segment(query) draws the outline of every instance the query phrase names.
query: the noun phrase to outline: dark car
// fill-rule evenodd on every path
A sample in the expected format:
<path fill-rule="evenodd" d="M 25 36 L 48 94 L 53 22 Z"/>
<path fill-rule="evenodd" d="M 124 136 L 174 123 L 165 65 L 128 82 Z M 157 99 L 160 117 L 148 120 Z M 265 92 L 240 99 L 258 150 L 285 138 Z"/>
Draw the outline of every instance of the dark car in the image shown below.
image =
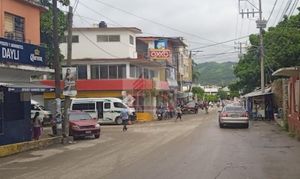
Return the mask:
<path fill-rule="evenodd" d="M 100 136 L 100 124 L 97 123 L 97 120 L 93 119 L 88 113 L 81 111 L 70 111 L 69 116 L 69 136 L 73 136 L 74 138 L 75 139 L 79 137 L 92 136 L 96 137 L 94 138 L 99 138 Z"/>
<path fill-rule="evenodd" d="M 185 113 L 196 113 L 194 114 L 198 113 L 198 109 L 199 107 L 197 103 L 193 101 L 190 102 L 186 104 L 182 107 L 182 112 Z"/>

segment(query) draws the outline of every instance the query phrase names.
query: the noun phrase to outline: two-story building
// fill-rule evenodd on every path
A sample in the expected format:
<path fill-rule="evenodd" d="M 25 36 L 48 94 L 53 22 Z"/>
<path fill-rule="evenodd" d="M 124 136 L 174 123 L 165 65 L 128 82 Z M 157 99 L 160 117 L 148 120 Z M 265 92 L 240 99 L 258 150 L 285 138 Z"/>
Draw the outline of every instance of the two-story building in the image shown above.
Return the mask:
<path fill-rule="evenodd" d="M 0 145 L 15 143 L 31 140 L 32 130 L 30 115 L 30 106 L 31 92 L 41 92 L 54 90 L 54 89 L 31 81 L 31 77 L 34 75 L 38 76 L 47 73 L 53 73 L 53 70 L 46 67 L 45 58 L 45 49 L 40 46 L 40 14 L 48 9 L 40 5 L 39 1 L 27 0 L 1 0 L 0 3 Z"/>
<path fill-rule="evenodd" d="M 191 60 L 188 55 L 187 45 L 182 37 L 159 37 L 148 36 L 144 37 L 137 37 L 137 50 L 139 58 L 160 63 L 162 67 L 159 72 L 159 76 L 161 81 L 167 81 L 169 86 L 169 90 L 160 91 L 157 97 L 157 104 L 166 106 L 169 105 L 176 106 L 176 97 L 178 92 L 183 90 L 184 82 L 185 80 L 189 81 L 188 78 L 191 71 L 191 66 L 189 67 L 187 66 L 193 64 L 188 62 L 188 60 L 192 61 Z"/>
<path fill-rule="evenodd" d="M 164 81 L 154 80 L 159 78 L 159 71 L 161 67 L 161 64 L 156 62 L 138 58 L 136 48 L 136 36 L 142 33 L 140 29 L 133 27 L 103 27 L 99 25 L 99 27 L 77 28 L 73 28 L 72 47 L 72 66 L 77 67 L 77 82 L 76 80 L 77 97 L 115 97 L 122 98 L 122 91 L 125 91 L 130 94 L 135 98 L 134 106 L 138 112 L 148 112 L 153 114 L 155 105 L 156 105 L 155 90 L 161 90 L 168 89 L 168 84 Z M 60 47 L 62 53 L 66 58 L 67 54 L 67 44 L 65 39 L 61 44 Z M 44 97 L 46 101 L 50 101 L 54 99 L 54 93 L 45 93 Z M 53 85 L 53 80 L 44 80 L 43 84 Z"/>

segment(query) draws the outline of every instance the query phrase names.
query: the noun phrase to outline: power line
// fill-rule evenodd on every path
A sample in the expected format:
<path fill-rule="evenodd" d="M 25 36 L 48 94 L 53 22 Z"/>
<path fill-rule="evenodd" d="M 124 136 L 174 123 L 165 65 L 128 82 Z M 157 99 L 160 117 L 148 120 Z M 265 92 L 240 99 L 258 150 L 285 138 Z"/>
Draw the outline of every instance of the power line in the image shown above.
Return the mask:
<path fill-rule="evenodd" d="M 223 44 L 234 41 L 241 39 L 243 39 L 248 37 L 252 34 L 244 36 L 237 38 L 233 39 L 221 42 L 209 45 L 200 47 L 197 47 L 190 50 L 194 50 L 206 48 L 214 46 Z"/>
<path fill-rule="evenodd" d="M 278 0 L 275 0 L 275 2 L 272 9 L 270 14 L 267 20 L 267 24 L 268 23 L 272 15 L 277 4 Z"/>
<path fill-rule="evenodd" d="M 120 8 L 107 3 L 103 2 L 99 0 L 94 0 L 97 2 L 106 6 L 122 12 L 130 15 L 143 20 L 146 21 L 150 22 L 152 23 L 163 27 L 177 32 L 191 36 L 196 37 L 203 40 L 208 41 L 212 43 L 217 43 L 217 42 L 207 39 L 196 34 L 191 33 L 182 31 L 182 30 L 177 29 L 164 24 L 158 22 L 141 16 L 139 16 L 133 13 Z"/>
<path fill-rule="evenodd" d="M 117 25 L 122 26 L 122 25 L 110 18 L 106 16 L 91 8 L 87 6 L 83 3 L 78 2 L 81 4 L 81 5 L 88 9 L 101 16 L 106 18 L 112 22 Z"/>

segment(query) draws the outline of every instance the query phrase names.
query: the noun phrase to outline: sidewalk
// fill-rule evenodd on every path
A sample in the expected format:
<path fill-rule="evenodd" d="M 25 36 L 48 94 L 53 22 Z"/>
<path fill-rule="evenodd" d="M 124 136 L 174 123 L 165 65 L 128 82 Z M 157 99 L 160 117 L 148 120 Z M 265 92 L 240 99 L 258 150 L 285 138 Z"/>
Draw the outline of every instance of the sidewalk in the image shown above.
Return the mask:
<path fill-rule="evenodd" d="M 56 144 L 58 144 L 62 142 L 62 137 L 60 136 L 55 137 L 51 136 L 52 132 L 51 128 L 49 127 L 44 127 L 43 130 L 40 140 L 36 140 L 18 143 L 0 146 L 0 157 L 3 157 L 15 154 L 26 151 L 36 149 L 44 148 L 51 145 Z"/>

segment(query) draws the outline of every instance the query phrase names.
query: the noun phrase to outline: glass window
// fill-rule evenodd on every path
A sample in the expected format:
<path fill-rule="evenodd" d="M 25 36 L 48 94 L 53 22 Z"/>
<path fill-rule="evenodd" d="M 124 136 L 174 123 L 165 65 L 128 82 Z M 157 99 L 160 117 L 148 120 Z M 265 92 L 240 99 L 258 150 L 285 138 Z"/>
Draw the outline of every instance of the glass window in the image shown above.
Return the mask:
<path fill-rule="evenodd" d="M 153 70 L 150 70 L 150 77 L 149 75 L 150 79 L 152 79 L 156 76 L 155 75 Z"/>
<path fill-rule="evenodd" d="M 25 37 L 24 28 L 25 30 L 24 23 L 24 18 L 19 16 L 18 16 L 8 13 L 5 12 L 4 19 L 4 37 L 10 39 L 23 42 L 25 41 Z"/>
<path fill-rule="evenodd" d="M 134 45 L 134 37 L 131 35 L 129 35 L 129 41 L 131 45 Z"/>
<path fill-rule="evenodd" d="M 115 108 L 127 108 L 125 105 L 119 102 L 115 102 L 113 103 Z"/>
<path fill-rule="evenodd" d="M 137 78 L 143 78 L 143 68 L 141 67 L 137 67 Z"/>
<path fill-rule="evenodd" d="M 109 41 L 109 37 L 106 35 L 97 35 L 97 42 L 108 42 Z"/>
<path fill-rule="evenodd" d="M 78 65 L 77 67 L 78 75 L 78 79 L 87 79 L 87 66 L 85 65 Z"/>
<path fill-rule="evenodd" d="M 91 65 L 91 79 L 99 79 L 99 74 L 100 76 L 99 71 L 99 66 L 97 65 Z"/>
<path fill-rule="evenodd" d="M 118 65 L 118 79 L 122 79 L 126 78 L 126 65 Z"/>
<path fill-rule="evenodd" d="M 97 42 L 120 42 L 120 35 L 97 35 Z"/>
<path fill-rule="evenodd" d="M 81 111 L 86 110 L 84 111 L 91 110 L 89 111 L 95 110 L 95 103 L 80 103 L 76 104 L 73 104 L 72 109 L 73 110 L 79 110 Z"/>
<path fill-rule="evenodd" d="M 109 103 L 105 103 L 104 105 L 104 109 L 110 109 L 111 108 L 111 104 Z"/>
<path fill-rule="evenodd" d="M 100 79 L 108 79 L 108 65 L 100 65 Z"/>
<path fill-rule="evenodd" d="M 145 79 L 149 79 L 149 70 L 145 68 L 144 69 L 144 77 Z"/>
<path fill-rule="evenodd" d="M 90 120 L 93 118 L 87 113 L 71 113 L 69 116 L 69 120 L 73 121 L 82 120 Z"/>
<path fill-rule="evenodd" d="M 135 78 L 136 78 L 136 66 L 132 65 L 130 65 L 130 77 Z"/>
<path fill-rule="evenodd" d="M 74 35 L 73 37 L 72 35 L 72 43 L 79 43 L 79 36 L 78 35 Z"/>
<path fill-rule="evenodd" d="M 109 38 L 109 42 L 120 42 L 120 35 L 110 35 Z"/>
<path fill-rule="evenodd" d="M 117 75 L 118 77 L 117 72 L 118 72 L 117 69 L 117 65 L 110 65 L 109 68 L 109 79 L 117 79 Z"/>

